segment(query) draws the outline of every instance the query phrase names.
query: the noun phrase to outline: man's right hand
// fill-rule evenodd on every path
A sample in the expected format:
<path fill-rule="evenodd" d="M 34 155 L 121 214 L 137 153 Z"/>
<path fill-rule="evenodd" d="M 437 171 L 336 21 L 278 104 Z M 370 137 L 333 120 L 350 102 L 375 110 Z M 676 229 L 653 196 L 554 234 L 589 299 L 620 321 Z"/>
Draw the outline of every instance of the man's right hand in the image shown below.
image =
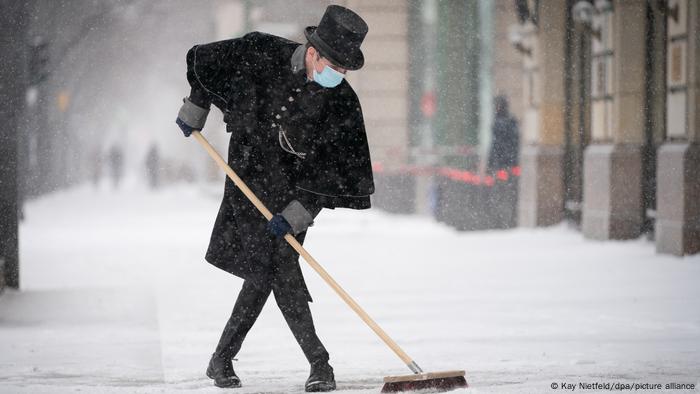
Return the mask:
<path fill-rule="evenodd" d="M 181 107 L 176 120 L 176 124 L 181 128 L 185 137 L 189 137 L 193 131 L 197 131 L 202 130 L 209 112 L 209 109 L 203 108 L 195 104 L 188 98 L 184 98 L 182 107 Z"/>
<path fill-rule="evenodd" d="M 275 214 L 267 224 L 268 231 L 277 237 L 282 238 L 287 234 L 294 232 L 292 227 L 282 214 Z"/>

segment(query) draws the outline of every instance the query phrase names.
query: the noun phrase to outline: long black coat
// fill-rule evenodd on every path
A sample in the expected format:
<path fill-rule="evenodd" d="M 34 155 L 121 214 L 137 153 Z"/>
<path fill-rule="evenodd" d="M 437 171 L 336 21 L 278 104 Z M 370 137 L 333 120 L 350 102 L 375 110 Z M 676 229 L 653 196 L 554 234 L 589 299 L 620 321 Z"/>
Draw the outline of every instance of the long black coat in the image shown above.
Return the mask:
<path fill-rule="evenodd" d="M 314 216 L 323 208 L 345 207 L 355 209 L 370 208 L 370 196 L 374 191 L 370 157 L 360 105 L 355 92 L 345 80 L 337 88 L 327 89 L 307 80 L 305 70 L 292 71 L 291 56 L 300 44 L 276 36 L 255 32 L 239 38 L 195 46 L 187 54 L 188 77 L 192 90 L 190 97 L 196 97 L 203 106 L 212 103 L 222 110 L 230 137 L 228 163 L 273 213 L 281 212 L 293 199 L 300 201 Z M 297 281 L 306 289 L 298 262 L 298 254 L 283 240 L 278 239 L 267 232 L 265 219 L 228 178 L 222 203 L 215 223 L 206 257 L 210 263 L 237 276 L 258 282 Z M 306 233 L 298 234 L 297 239 L 303 243 Z M 289 151 L 302 152 L 303 158 Z"/>
<path fill-rule="evenodd" d="M 519 165 L 518 164 L 519 140 L 518 121 L 508 113 L 502 114 L 497 113 L 493 120 L 492 131 L 492 143 L 489 156 L 488 165 L 489 171 L 494 171 Z"/>

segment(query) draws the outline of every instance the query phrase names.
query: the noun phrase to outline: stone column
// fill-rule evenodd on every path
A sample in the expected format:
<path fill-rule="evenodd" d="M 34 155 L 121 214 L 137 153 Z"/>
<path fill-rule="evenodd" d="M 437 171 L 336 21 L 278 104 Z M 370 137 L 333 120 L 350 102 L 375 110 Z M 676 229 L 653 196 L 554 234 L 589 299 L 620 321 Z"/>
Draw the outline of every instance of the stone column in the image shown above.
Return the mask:
<path fill-rule="evenodd" d="M 645 62 L 646 2 L 635 0 L 615 0 L 614 2 L 596 1 L 599 13 L 594 20 L 592 50 L 592 142 L 586 149 L 584 155 L 584 177 L 582 230 L 585 237 L 595 239 L 626 239 L 638 237 L 641 233 L 643 216 L 642 191 L 642 146 L 644 142 L 645 122 Z"/>
<path fill-rule="evenodd" d="M 400 171 L 408 162 L 409 141 L 408 118 L 409 98 L 408 91 L 409 85 L 408 2 L 401 0 L 376 1 L 370 0 L 348 0 L 340 3 L 358 13 L 368 23 L 369 31 L 362 45 L 365 61 L 364 67 L 360 71 L 348 73 L 348 80 L 358 95 L 362 108 L 373 164 L 380 164 L 385 171 L 374 176 L 376 191 L 372 198 L 373 204 L 377 207 L 394 212 L 408 213 L 414 211 L 415 189 L 412 178 Z"/>
<path fill-rule="evenodd" d="M 522 84 L 522 58 L 509 42 L 508 36 L 510 29 L 517 27 L 517 16 L 512 1 L 506 0 L 495 0 L 493 6 L 493 34 L 492 41 L 493 45 L 491 49 L 493 58 L 491 73 L 493 96 L 504 94 L 508 97 L 511 114 L 522 124 L 523 103 L 524 104 Z"/>
<path fill-rule="evenodd" d="M 700 252 L 700 2 L 692 0 L 670 0 L 668 4 L 667 17 L 668 28 L 667 43 L 667 103 L 666 142 L 658 149 L 657 188 L 656 248 L 658 252 L 679 255 L 692 254 Z"/>
<path fill-rule="evenodd" d="M 369 24 L 369 31 L 362 46 L 366 62 L 361 71 L 348 73 L 348 79 L 358 95 L 361 103 L 373 161 L 381 162 L 386 168 L 394 168 L 405 164 L 408 147 L 408 127 L 407 123 L 408 97 L 408 4 L 404 1 L 394 0 L 378 2 L 369 0 L 348 0 L 341 3 L 359 14 Z"/>
<path fill-rule="evenodd" d="M 555 1 L 539 7 L 538 27 L 528 22 L 523 31 L 525 38 L 523 44 L 530 53 L 524 55 L 524 103 L 522 131 L 523 141 L 520 161 L 522 170 L 521 175 L 518 207 L 519 224 L 528 227 L 554 225 L 562 220 L 564 203 L 563 179 L 565 88 L 565 45 L 567 10 L 566 1 Z"/>

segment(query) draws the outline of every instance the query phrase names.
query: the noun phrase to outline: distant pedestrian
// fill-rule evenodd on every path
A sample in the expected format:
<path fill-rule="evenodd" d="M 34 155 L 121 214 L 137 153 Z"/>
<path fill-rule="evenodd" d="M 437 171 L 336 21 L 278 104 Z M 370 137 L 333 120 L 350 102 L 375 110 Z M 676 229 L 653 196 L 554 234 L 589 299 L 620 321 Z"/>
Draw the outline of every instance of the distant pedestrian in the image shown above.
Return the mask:
<path fill-rule="evenodd" d="M 492 128 L 492 143 L 488 163 L 488 172 L 496 181 L 493 187 L 489 187 L 489 195 L 486 201 L 486 209 L 489 215 L 489 228 L 510 228 L 517 225 L 517 191 L 518 187 L 517 180 L 513 175 L 512 168 L 518 166 L 519 144 L 519 137 L 518 122 L 509 111 L 508 99 L 503 96 L 497 96 L 494 100 L 494 118 Z"/>
<path fill-rule="evenodd" d="M 117 145 L 113 145 L 108 154 L 108 160 L 110 168 L 112 178 L 115 188 L 119 186 L 123 173 L 123 166 L 124 158 L 122 149 Z"/>
<path fill-rule="evenodd" d="M 102 154 L 98 148 L 94 148 L 91 152 L 90 156 L 90 160 L 92 164 L 91 169 L 91 180 L 94 187 L 97 187 L 100 179 L 102 175 L 102 169 L 103 165 Z"/>
<path fill-rule="evenodd" d="M 502 169 L 508 169 L 518 165 L 519 143 L 519 129 L 517 120 L 512 115 L 509 111 L 509 103 L 505 96 L 500 95 L 494 98 L 494 110 L 495 112 L 492 127 L 492 142 L 488 162 L 488 172 L 493 173 Z"/>
<path fill-rule="evenodd" d="M 146 155 L 145 164 L 149 186 L 153 189 L 159 188 L 159 179 L 160 157 L 159 152 L 156 145 L 153 144 Z"/>

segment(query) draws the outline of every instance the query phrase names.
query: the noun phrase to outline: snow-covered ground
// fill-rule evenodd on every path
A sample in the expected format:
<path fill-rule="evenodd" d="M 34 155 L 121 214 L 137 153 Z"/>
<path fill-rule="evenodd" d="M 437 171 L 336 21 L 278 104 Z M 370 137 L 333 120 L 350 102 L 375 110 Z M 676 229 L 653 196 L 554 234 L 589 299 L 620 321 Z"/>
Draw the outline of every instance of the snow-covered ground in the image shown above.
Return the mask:
<path fill-rule="evenodd" d="M 552 392 L 551 383 L 700 383 L 700 256 L 681 258 L 655 255 L 653 244 L 643 239 L 625 242 L 592 242 L 562 225 L 547 229 L 460 233 L 425 218 L 390 215 L 377 211 L 325 210 L 307 236 L 306 248 L 424 369 L 430 371 L 465 369 L 470 388 L 461 392 Z M 106 392 L 132 393 L 221 392 L 203 373 L 242 282 L 206 263 L 203 258 L 219 202 L 220 188 L 181 186 L 152 193 L 135 187 L 115 192 L 84 187 L 57 193 L 29 203 L 21 230 L 21 292 L 7 291 L 0 297 L 0 393 Z M 306 264 L 302 264 L 314 301 L 312 308 L 318 332 L 330 352 L 340 391 L 350 393 L 379 392 L 383 376 L 409 373 L 403 364 Z M 271 298 L 234 364 L 245 385 L 237 393 L 302 393 L 309 367 Z"/>

